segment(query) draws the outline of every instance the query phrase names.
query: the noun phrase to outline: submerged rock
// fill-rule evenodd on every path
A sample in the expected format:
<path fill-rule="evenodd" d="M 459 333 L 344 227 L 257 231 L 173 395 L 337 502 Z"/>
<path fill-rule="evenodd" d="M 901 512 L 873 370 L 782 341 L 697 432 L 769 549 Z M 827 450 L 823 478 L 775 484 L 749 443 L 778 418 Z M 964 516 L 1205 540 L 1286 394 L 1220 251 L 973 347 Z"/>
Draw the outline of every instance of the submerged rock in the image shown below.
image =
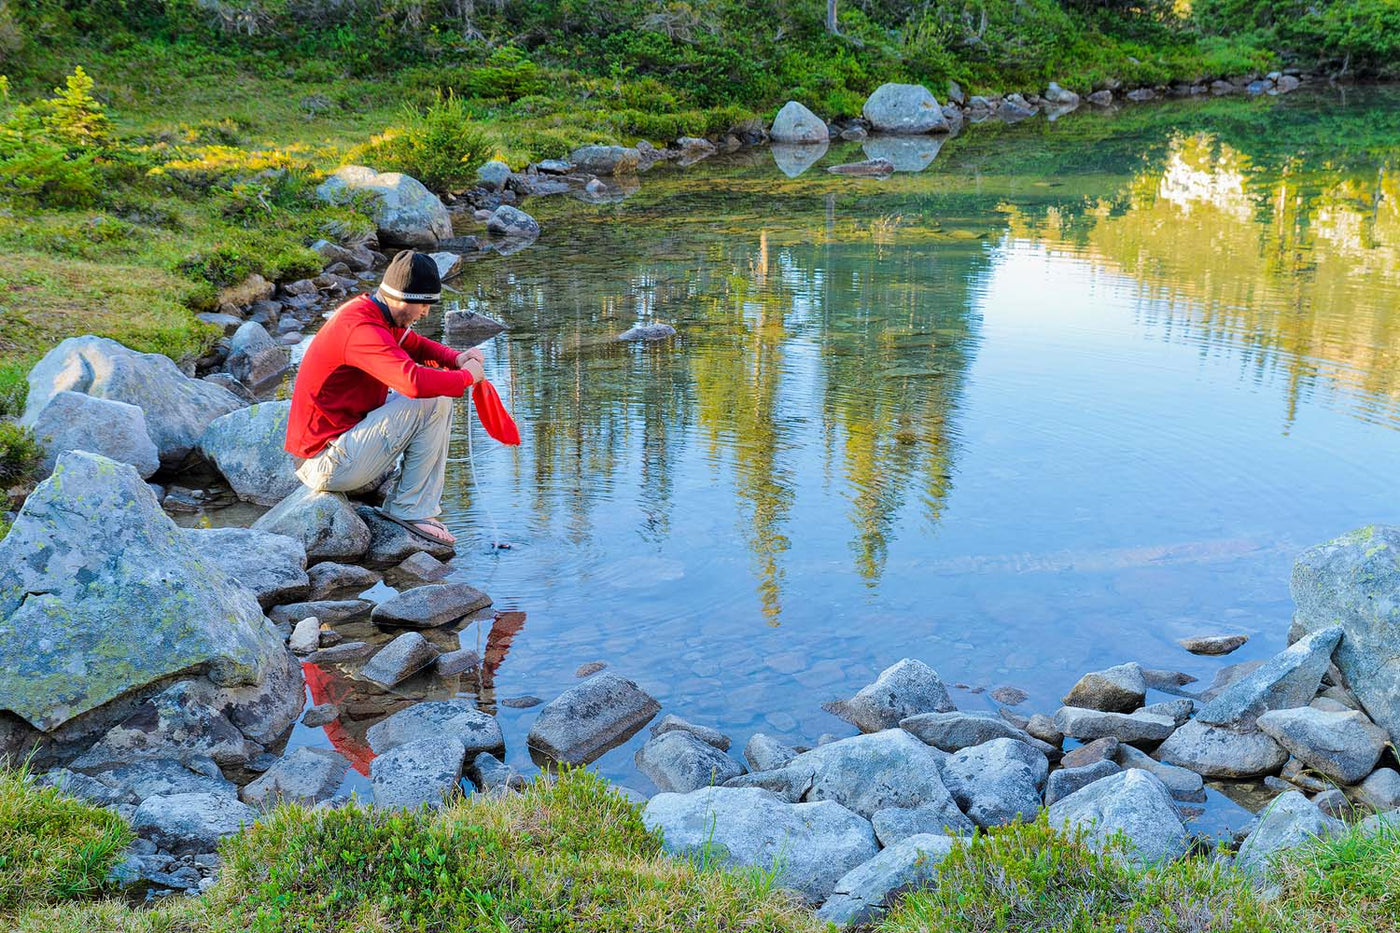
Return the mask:
<path fill-rule="evenodd" d="M 108 703 L 186 672 L 204 670 L 211 687 L 259 686 L 291 663 L 279 635 L 264 618 L 255 596 L 203 556 L 161 510 L 153 494 L 133 467 L 93 454 L 74 450 L 61 456 L 53 475 L 30 495 L 0 546 L 0 710 L 8 710 L 48 734 L 82 716 L 81 731 L 93 736 L 131 713 L 132 704 L 98 712 Z M 300 709 L 300 689 L 286 697 L 258 697 L 256 701 Z"/>
<path fill-rule="evenodd" d="M 955 707 L 937 673 L 921 661 L 905 658 L 884 670 L 875 681 L 847 700 L 837 700 L 822 705 L 825 710 L 869 733 L 898 727 L 901 721 L 921 713 L 954 711 Z"/>
<path fill-rule="evenodd" d="M 869 159 L 859 162 L 842 164 L 828 167 L 827 171 L 832 174 L 867 177 L 885 177 L 894 172 L 895 168 L 893 163 L 884 159 Z"/>
<path fill-rule="evenodd" d="M 201 434 L 214 419 L 242 407 L 242 401 L 230 392 L 211 383 L 186 377 L 168 357 L 158 354 L 139 353 L 105 337 L 86 336 L 67 338 L 45 356 L 28 374 L 29 390 L 22 424 L 31 428 L 54 395 L 66 390 L 134 405 L 143 412 L 149 437 L 154 442 L 163 464 L 176 467 L 195 446 Z"/>
<path fill-rule="evenodd" d="M 84 450 L 132 465 L 143 479 L 152 476 L 160 467 L 159 451 L 149 435 L 144 414 L 136 405 L 66 390 L 54 394 L 43 408 L 33 417 L 31 426 L 36 441 L 45 453 L 39 465 L 40 476 L 51 474 L 60 454 L 72 450 Z"/>
<path fill-rule="evenodd" d="M 847 872 L 878 854 L 878 846 L 869 822 L 831 800 L 797 804 L 789 804 L 761 789 L 715 787 L 684 794 L 662 793 L 650 799 L 641 815 L 647 828 L 662 830 L 667 851 L 685 858 L 704 852 L 727 867 L 753 867 L 776 872 L 776 885 L 792 890 L 810 905 L 824 902 Z"/>
<path fill-rule="evenodd" d="M 616 674 L 605 671 L 585 679 L 544 706 L 530 730 L 527 741 L 531 749 L 559 763 L 586 764 L 634 734 L 659 711 L 660 705 L 633 682 Z"/>

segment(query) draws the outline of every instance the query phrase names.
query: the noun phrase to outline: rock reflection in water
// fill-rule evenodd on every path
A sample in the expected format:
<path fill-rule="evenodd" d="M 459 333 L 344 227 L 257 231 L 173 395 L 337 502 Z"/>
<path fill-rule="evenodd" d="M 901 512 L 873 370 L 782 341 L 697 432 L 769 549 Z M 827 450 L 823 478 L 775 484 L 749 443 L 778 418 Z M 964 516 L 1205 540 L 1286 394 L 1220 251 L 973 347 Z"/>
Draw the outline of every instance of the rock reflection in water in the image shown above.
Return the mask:
<path fill-rule="evenodd" d="M 892 163 L 896 172 L 918 172 L 924 170 L 934 161 L 948 136 L 942 134 L 919 136 L 874 136 L 862 142 L 862 148 L 868 158 L 886 160 Z"/>
<path fill-rule="evenodd" d="M 781 171 L 790 178 L 796 178 L 808 170 L 825 156 L 830 145 L 826 141 L 814 144 L 771 144 L 771 149 L 773 160 Z"/>

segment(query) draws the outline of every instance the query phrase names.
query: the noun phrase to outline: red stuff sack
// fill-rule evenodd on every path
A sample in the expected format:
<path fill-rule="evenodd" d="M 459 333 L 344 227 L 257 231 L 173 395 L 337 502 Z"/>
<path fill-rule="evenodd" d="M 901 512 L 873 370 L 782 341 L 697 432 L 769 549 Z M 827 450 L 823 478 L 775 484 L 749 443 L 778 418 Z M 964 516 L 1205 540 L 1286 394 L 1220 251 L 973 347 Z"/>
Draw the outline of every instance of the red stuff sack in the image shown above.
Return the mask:
<path fill-rule="evenodd" d="M 478 419 L 485 430 L 493 439 L 508 445 L 520 445 L 520 436 L 518 427 L 502 403 L 498 393 L 491 383 L 484 379 L 474 385 L 472 391 L 472 398 Z"/>

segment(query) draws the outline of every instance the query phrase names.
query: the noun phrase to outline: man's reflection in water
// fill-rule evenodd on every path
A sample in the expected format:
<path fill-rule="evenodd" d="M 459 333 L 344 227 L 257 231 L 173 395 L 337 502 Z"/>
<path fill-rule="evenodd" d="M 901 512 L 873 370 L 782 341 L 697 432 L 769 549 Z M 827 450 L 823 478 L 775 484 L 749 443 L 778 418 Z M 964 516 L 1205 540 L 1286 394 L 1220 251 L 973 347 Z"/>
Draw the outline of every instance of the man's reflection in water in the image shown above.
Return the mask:
<path fill-rule="evenodd" d="M 356 771 L 368 777 L 374 755 L 365 737 L 368 727 L 421 700 L 444 699 L 475 693 L 478 708 L 493 716 L 497 713 L 494 680 L 510 649 L 514 638 L 524 627 L 527 613 L 519 611 L 496 612 L 486 635 L 480 667 L 446 678 L 436 675 L 431 667 L 388 691 L 366 681 L 354 679 L 338 666 L 303 663 L 303 670 L 313 705 L 333 703 L 340 709 L 340 717 L 322 727 L 330 744 L 350 761 Z"/>

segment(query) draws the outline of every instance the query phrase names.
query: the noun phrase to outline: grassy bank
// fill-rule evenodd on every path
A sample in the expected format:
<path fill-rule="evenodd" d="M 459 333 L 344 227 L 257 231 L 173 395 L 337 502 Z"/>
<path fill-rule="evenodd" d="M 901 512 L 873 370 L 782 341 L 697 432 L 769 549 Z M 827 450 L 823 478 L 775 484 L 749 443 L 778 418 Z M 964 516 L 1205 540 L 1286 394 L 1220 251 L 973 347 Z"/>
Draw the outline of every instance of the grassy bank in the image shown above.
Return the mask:
<path fill-rule="evenodd" d="M 460 801 L 439 812 L 385 813 L 353 807 L 327 813 L 286 805 L 223 845 L 224 870 L 217 885 L 199 898 L 172 898 L 147 909 L 102 896 L 102 880 L 131 836 L 113 814 L 29 785 L 19 771 L 0 776 L 0 922 L 23 933 L 301 931 L 504 931 L 508 930 L 673 931 L 743 930 L 799 933 L 826 928 L 774 885 L 774 871 L 717 869 L 714 857 L 686 861 L 664 855 L 658 836 L 646 831 L 635 808 L 586 771 L 567 772 L 553 785 L 537 781 L 524 795 Z M 1049 830 L 1041 823 L 1010 827 L 954 849 L 934 886 L 903 897 L 878 928 L 887 933 L 982 933 L 986 931 L 1156 931 L 1257 933 L 1294 930 L 1387 933 L 1400 928 L 1400 837 L 1353 834 L 1300 850 L 1281 868 L 1281 895 L 1265 901 L 1243 878 L 1204 855 L 1141 872 Z"/>

